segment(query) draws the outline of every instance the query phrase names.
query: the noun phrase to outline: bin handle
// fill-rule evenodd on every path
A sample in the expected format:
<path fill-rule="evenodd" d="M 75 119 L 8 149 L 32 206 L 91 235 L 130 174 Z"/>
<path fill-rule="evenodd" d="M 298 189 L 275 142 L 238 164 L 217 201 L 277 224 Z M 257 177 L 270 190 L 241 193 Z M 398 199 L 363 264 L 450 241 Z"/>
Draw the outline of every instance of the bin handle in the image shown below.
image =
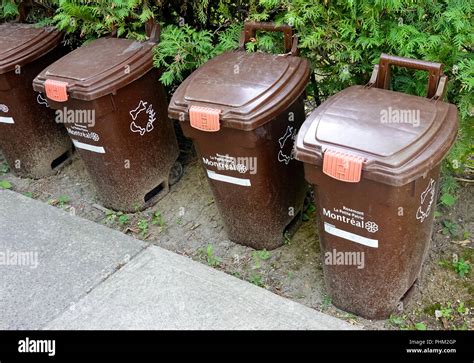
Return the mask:
<path fill-rule="evenodd" d="M 377 88 L 388 89 L 390 84 L 391 69 L 391 65 L 425 71 L 429 72 L 428 85 L 427 98 L 433 98 L 440 94 L 444 94 L 445 90 L 438 90 L 438 85 L 446 88 L 446 81 L 440 82 L 440 78 L 444 77 L 442 70 L 443 65 L 440 63 L 430 62 L 421 60 L 389 55 L 384 53 L 381 53 L 379 64 L 375 66 L 370 80 L 369 85 L 373 85 Z"/>
<path fill-rule="evenodd" d="M 256 37 L 256 32 L 259 31 L 282 32 L 284 36 L 284 42 L 285 52 L 290 54 L 294 56 L 298 54 L 298 37 L 294 35 L 291 26 L 287 25 L 288 24 L 276 25 L 275 23 L 267 22 L 245 22 L 243 31 L 241 36 L 239 50 L 245 50 L 245 44 L 249 42 L 251 39 Z"/>
<path fill-rule="evenodd" d="M 20 23 L 24 23 L 26 20 L 31 9 L 33 5 L 33 1 L 29 0 L 31 1 L 20 1 L 18 8 L 19 15 L 17 16 L 16 21 Z"/>
<path fill-rule="evenodd" d="M 161 27 L 159 23 L 157 22 L 152 18 L 145 23 L 145 28 L 146 34 L 149 38 L 149 42 L 150 41 L 154 43 L 158 43 L 160 39 L 161 31 Z"/>

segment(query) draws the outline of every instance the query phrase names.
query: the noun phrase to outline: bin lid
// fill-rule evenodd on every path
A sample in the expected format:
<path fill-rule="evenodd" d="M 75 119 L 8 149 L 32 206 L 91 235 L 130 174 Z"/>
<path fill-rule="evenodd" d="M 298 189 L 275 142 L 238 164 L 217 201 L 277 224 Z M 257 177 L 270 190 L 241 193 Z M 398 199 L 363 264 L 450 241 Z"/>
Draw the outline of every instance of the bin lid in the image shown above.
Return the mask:
<path fill-rule="evenodd" d="M 65 98 L 57 101 L 64 101 L 69 97 L 82 100 L 90 101 L 115 92 L 136 80 L 153 68 L 153 60 L 152 49 L 155 43 L 150 41 L 142 42 L 119 38 L 99 38 L 84 45 L 63 57 L 42 71 L 33 82 L 34 90 L 40 92 L 45 91 L 45 82 L 52 82 L 56 85 L 61 85 L 65 88 L 63 92 Z"/>
<path fill-rule="evenodd" d="M 404 185 L 424 174 L 441 161 L 454 141 L 458 127 L 457 108 L 453 105 L 445 102 L 383 89 L 360 86 L 352 86 L 333 96 L 312 112 L 299 131 L 295 147 L 295 156 L 298 160 L 323 167 L 324 172 L 338 179 L 350 182 L 358 182 L 358 176 L 396 186 Z M 338 163 L 344 163 L 345 176 Z"/>
<path fill-rule="evenodd" d="M 286 109 L 304 90 L 309 79 L 310 68 L 308 60 L 299 57 L 287 55 L 276 55 L 258 52 L 254 53 L 248 53 L 244 51 L 235 51 L 222 54 L 212 59 L 191 74 L 178 88 L 172 98 L 169 108 L 169 116 L 174 119 L 189 120 L 189 111 L 192 106 L 207 109 L 218 110 L 220 126 L 244 130 L 252 130 L 262 125 Z"/>
<path fill-rule="evenodd" d="M 4 23 L 0 25 L 0 75 L 14 70 L 16 66 L 23 66 L 37 59 L 57 47 L 62 39 L 62 33 L 58 32 L 52 27 L 38 27 L 30 24 L 12 23 Z"/>

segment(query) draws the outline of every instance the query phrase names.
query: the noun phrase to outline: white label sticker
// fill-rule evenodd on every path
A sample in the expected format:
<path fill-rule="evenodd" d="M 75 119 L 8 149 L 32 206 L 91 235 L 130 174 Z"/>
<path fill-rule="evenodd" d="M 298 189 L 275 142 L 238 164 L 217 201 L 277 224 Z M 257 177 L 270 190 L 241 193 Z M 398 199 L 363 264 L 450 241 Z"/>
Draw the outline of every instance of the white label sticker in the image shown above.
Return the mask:
<path fill-rule="evenodd" d="M 96 146 L 88 144 L 83 143 L 76 140 L 72 139 L 73 143 L 77 148 L 86 150 L 98 153 L 102 153 L 103 154 L 105 153 L 105 149 L 101 146 Z"/>
<path fill-rule="evenodd" d="M 213 171 L 209 170 L 207 170 L 208 177 L 211 179 L 215 180 L 229 183 L 244 186 L 251 186 L 251 182 L 250 179 L 246 179 L 233 177 L 227 175 L 219 174 Z"/>
<path fill-rule="evenodd" d="M 331 224 L 324 222 L 324 228 L 326 232 L 332 235 L 339 237 L 358 243 L 369 247 L 378 248 L 378 240 L 365 237 L 346 231 L 340 229 Z"/>
<path fill-rule="evenodd" d="M 14 124 L 14 121 L 12 117 L 4 117 L 0 116 L 0 123 L 10 124 Z"/>

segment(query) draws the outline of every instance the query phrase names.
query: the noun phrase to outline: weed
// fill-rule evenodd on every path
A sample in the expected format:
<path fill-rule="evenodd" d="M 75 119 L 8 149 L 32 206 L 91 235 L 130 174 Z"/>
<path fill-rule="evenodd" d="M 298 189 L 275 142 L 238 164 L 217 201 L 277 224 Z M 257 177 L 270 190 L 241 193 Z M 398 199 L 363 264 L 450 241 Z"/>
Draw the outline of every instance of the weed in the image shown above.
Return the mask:
<path fill-rule="evenodd" d="M 69 197 L 65 195 L 61 195 L 56 199 L 52 199 L 48 200 L 48 204 L 54 206 L 58 206 L 59 208 L 63 208 L 69 203 L 70 199 Z"/>
<path fill-rule="evenodd" d="M 58 201 L 60 208 L 64 208 L 66 204 L 68 204 L 70 202 L 70 198 L 66 195 L 60 195 L 58 199 Z"/>
<path fill-rule="evenodd" d="M 262 276 L 259 274 L 251 274 L 249 278 L 249 282 L 257 286 L 262 287 L 264 286 L 262 279 Z"/>
<path fill-rule="evenodd" d="M 327 308 L 332 304 L 332 300 L 330 296 L 328 295 L 324 295 L 321 304 L 321 309 L 323 309 L 323 310 Z"/>
<path fill-rule="evenodd" d="M 443 226 L 442 233 L 445 235 L 457 236 L 458 225 L 455 223 L 449 220 L 444 220 L 443 222 Z"/>
<path fill-rule="evenodd" d="M 205 249 L 201 247 L 198 251 L 198 254 L 201 259 L 204 258 L 209 266 L 214 267 L 218 267 L 221 263 L 221 259 L 215 256 L 213 247 L 210 243 Z"/>
<path fill-rule="evenodd" d="M 388 321 L 390 325 L 400 328 L 405 328 L 406 326 L 405 318 L 401 316 L 391 315 Z"/>
<path fill-rule="evenodd" d="M 305 210 L 304 210 L 302 218 L 303 221 L 307 221 L 310 219 L 310 215 L 314 213 L 316 210 L 316 208 L 313 202 L 310 202 Z"/>
<path fill-rule="evenodd" d="M 130 219 L 128 215 L 124 214 L 121 212 L 119 212 L 118 215 L 119 216 L 118 220 L 119 224 L 123 226 L 124 225 L 128 223 Z"/>
<path fill-rule="evenodd" d="M 0 175 L 3 175 L 9 172 L 9 167 L 7 163 L 6 162 L 2 162 L 0 165 Z"/>
<path fill-rule="evenodd" d="M 117 216 L 113 211 L 109 210 L 106 213 L 106 217 L 107 221 L 114 222 L 117 217 Z"/>
<path fill-rule="evenodd" d="M 23 195 L 30 198 L 33 198 L 33 193 L 31 192 L 24 192 Z"/>
<path fill-rule="evenodd" d="M 449 193 L 445 193 L 440 197 L 440 201 L 443 205 L 447 207 L 451 207 L 456 203 L 457 199 L 456 197 Z"/>
<path fill-rule="evenodd" d="M 459 261 L 453 261 L 453 263 L 452 265 L 456 273 L 462 278 L 467 275 L 470 271 L 471 270 L 471 266 L 469 262 L 464 260 L 464 258 L 460 258 Z"/>
<path fill-rule="evenodd" d="M 291 239 L 289 231 L 285 231 L 284 236 L 284 244 L 286 245 L 290 245 L 291 243 Z"/>
<path fill-rule="evenodd" d="M 148 221 L 144 219 L 140 219 L 137 225 L 140 231 L 140 235 L 141 233 L 142 237 L 144 237 L 148 234 L 149 226 Z"/>
<path fill-rule="evenodd" d="M 422 331 L 427 330 L 427 328 L 425 324 L 421 322 L 417 323 L 415 323 L 414 326 L 415 329 L 418 330 Z"/>
<path fill-rule="evenodd" d="M 9 181 L 5 180 L 0 180 L 0 189 L 11 189 L 12 187 L 11 183 Z"/>
<path fill-rule="evenodd" d="M 254 251 L 252 252 L 252 256 L 254 260 L 255 266 L 254 264 L 254 268 L 259 269 L 261 266 L 261 261 L 266 260 L 268 260 L 270 257 L 270 252 L 266 251 L 266 249 L 259 251 Z"/>
<path fill-rule="evenodd" d="M 152 222 L 150 222 L 154 225 L 158 225 L 162 230 L 164 228 L 166 223 L 165 222 L 164 218 L 162 217 L 161 212 L 157 211 L 153 214 L 152 218 Z"/>

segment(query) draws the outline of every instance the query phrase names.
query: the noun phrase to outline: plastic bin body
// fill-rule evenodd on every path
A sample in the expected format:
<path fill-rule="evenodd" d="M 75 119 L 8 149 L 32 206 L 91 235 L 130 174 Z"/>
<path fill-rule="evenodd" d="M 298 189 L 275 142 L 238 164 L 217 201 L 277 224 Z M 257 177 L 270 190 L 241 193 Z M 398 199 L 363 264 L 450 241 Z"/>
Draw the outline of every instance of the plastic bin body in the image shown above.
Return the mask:
<path fill-rule="evenodd" d="M 318 216 L 318 226 L 326 287 L 334 305 L 342 309 L 370 319 L 382 319 L 402 310 L 421 271 L 423 262 L 429 249 L 439 184 L 440 164 L 455 139 L 458 127 L 456 106 L 441 101 L 446 81 L 438 77 L 438 90 L 429 99 L 378 88 L 374 84 L 367 87 L 353 86 L 331 97 L 311 114 L 302 127 L 296 141 L 296 158 L 304 162 L 306 179 L 313 185 Z M 412 64 L 421 70 L 420 63 L 430 69 L 440 69 L 442 65 L 404 59 L 403 64 Z M 413 115 L 400 123 L 399 115 Z M 394 65 L 401 65 L 395 57 Z"/>
<path fill-rule="evenodd" d="M 31 83 L 40 70 L 52 63 L 63 55 L 65 51 L 60 45 L 62 35 L 50 28 L 36 28 L 31 25 L 7 23 L 0 26 L 0 147 L 12 171 L 20 177 L 39 178 L 56 173 L 69 159 L 72 153 L 72 146 L 64 126 L 56 123 L 54 110 L 50 109 L 44 96 L 33 91 Z"/>
<path fill-rule="evenodd" d="M 178 156 L 179 152 L 172 122 L 167 118 L 167 98 L 163 87 L 159 82 L 159 72 L 152 67 L 151 43 L 141 43 L 123 39 L 108 38 L 97 40 L 80 48 L 42 72 L 35 80 L 35 88 L 43 91 L 46 79 L 58 80 L 67 83 L 69 98 L 65 101 L 49 100 L 52 107 L 59 110 L 70 111 L 93 111 L 94 122 L 67 123 L 66 127 L 70 137 L 84 162 L 104 206 L 115 210 L 133 212 L 149 207 L 168 193 L 170 171 Z M 87 63 L 87 59 L 100 49 L 105 51 L 93 64 Z M 92 69 L 76 70 L 82 62 L 89 65 Z M 99 71 L 94 72 L 94 67 L 98 67 Z M 107 62 L 113 58 L 116 62 Z M 114 52 L 118 54 L 114 59 Z"/>
<path fill-rule="evenodd" d="M 302 95 L 309 78 L 309 62 L 295 55 L 296 43 L 293 44 L 293 50 L 284 56 L 261 53 L 248 53 L 243 50 L 245 42 L 255 30 L 283 31 L 287 50 L 292 46 L 291 28 L 258 23 L 246 23 L 244 33 L 244 43 L 239 51 L 225 53 L 207 62 L 186 79 L 175 92 L 169 106 L 169 116 L 179 121 L 184 134 L 193 140 L 213 194 L 229 238 L 237 243 L 259 249 L 273 249 L 282 245 L 295 231 L 300 223 L 304 199 L 307 189 L 302 165 L 295 161 L 293 153 L 294 138 L 305 117 Z"/>
<path fill-rule="evenodd" d="M 273 249 L 282 245 L 295 231 L 299 225 L 307 186 L 304 176 L 303 165 L 293 160 L 283 161 L 281 155 L 291 156 L 293 143 L 292 137 L 304 121 L 304 107 L 302 98 L 298 98 L 289 108 L 274 119 L 252 131 L 247 131 L 224 128 L 217 133 L 207 133 L 192 128 L 188 122 L 181 123 L 184 135 L 192 139 L 206 174 L 229 239 L 256 249 Z M 236 159 L 236 164 L 246 166 L 248 170 L 244 172 L 236 170 L 227 170 L 221 156 L 228 156 Z M 295 120 L 291 122 L 287 121 L 289 112 L 295 113 Z M 280 142 L 285 142 L 283 150 L 280 146 Z M 290 138 L 284 140 L 289 134 Z"/>
<path fill-rule="evenodd" d="M 323 173 L 321 169 L 307 165 L 306 170 L 306 178 L 313 185 L 318 216 L 317 220 L 320 239 L 322 260 L 326 287 L 334 305 L 341 309 L 372 319 L 383 319 L 402 309 L 409 297 L 409 293 L 420 274 L 425 256 L 429 250 L 436 199 L 438 191 L 439 164 L 430 170 L 425 177 L 421 177 L 403 186 L 395 187 L 369 180 L 341 186 L 343 182 L 335 180 Z M 417 216 L 417 211 L 420 206 L 430 209 L 427 217 L 421 223 Z M 426 195 L 424 202 L 420 200 L 422 195 Z"/>

